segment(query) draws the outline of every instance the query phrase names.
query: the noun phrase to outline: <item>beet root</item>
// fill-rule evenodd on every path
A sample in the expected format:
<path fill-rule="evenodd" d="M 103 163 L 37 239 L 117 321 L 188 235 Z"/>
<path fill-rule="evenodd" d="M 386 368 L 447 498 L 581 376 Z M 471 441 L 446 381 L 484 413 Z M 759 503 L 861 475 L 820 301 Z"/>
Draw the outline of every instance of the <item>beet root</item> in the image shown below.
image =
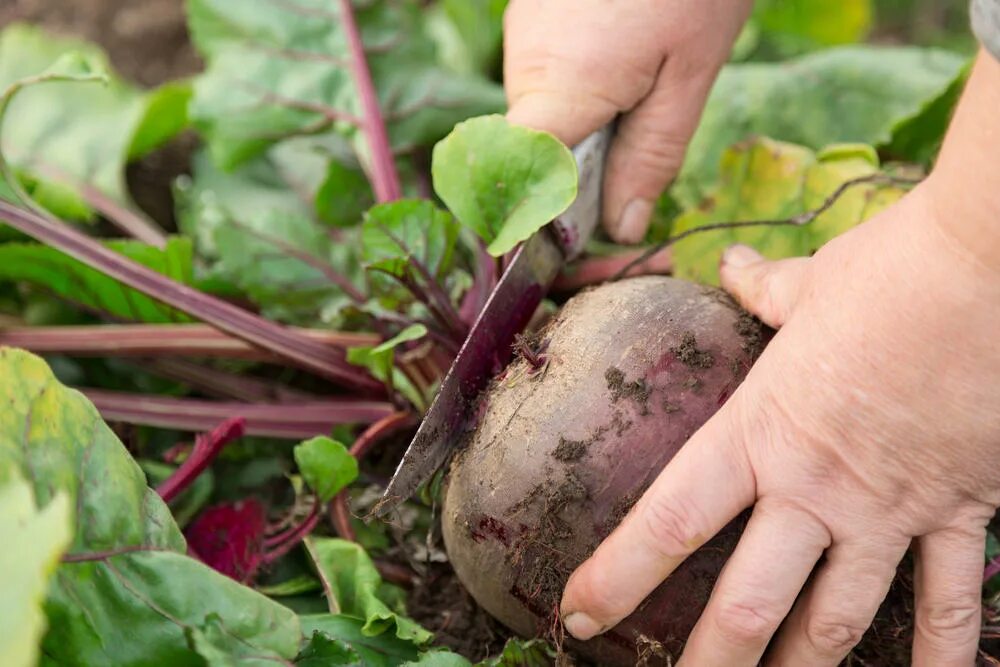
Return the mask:
<path fill-rule="evenodd" d="M 598 546 L 690 436 L 719 409 L 745 377 L 766 336 L 760 325 L 719 291 L 670 278 L 646 277 L 622 281 L 581 293 L 570 301 L 534 344 L 542 359 L 516 360 L 485 396 L 479 426 L 451 466 L 444 503 L 443 528 L 446 548 L 460 578 L 481 606 L 516 632 L 528 636 L 540 634 L 559 640 L 558 605 L 568 575 Z M 641 655 L 675 658 L 708 600 L 715 580 L 746 522 L 741 516 L 691 557 L 628 618 L 605 635 L 571 647 L 599 664 L 633 665 Z"/>

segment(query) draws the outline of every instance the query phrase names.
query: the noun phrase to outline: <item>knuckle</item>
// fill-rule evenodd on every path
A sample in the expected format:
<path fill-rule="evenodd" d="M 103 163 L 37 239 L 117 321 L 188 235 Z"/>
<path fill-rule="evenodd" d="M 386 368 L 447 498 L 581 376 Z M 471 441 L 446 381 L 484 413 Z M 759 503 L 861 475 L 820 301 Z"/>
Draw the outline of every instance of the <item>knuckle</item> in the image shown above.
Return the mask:
<path fill-rule="evenodd" d="M 782 614 L 766 604 L 750 604 L 743 602 L 726 602 L 721 604 L 714 620 L 716 630 L 723 640 L 737 647 L 756 647 L 767 643 L 782 621 Z"/>
<path fill-rule="evenodd" d="M 859 643 L 867 628 L 853 623 L 837 616 L 817 615 L 808 619 L 805 630 L 807 639 L 821 654 L 839 657 L 847 653 L 852 648 Z"/>
<path fill-rule="evenodd" d="M 685 557 L 699 547 L 709 537 L 703 534 L 700 521 L 683 503 L 672 497 L 651 496 L 643 508 L 642 515 L 644 532 L 647 537 L 654 552 L 663 557 L 672 559 Z"/>
<path fill-rule="evenodd" d="M 946 645 L 963 642 L 978 634 L 981 612 L 980 601 L 971 599 L 934 602 L 925 605 L 923 609 L 918 612 L 918 627 L 921 633 L 930 641 L 937 644 Z"/>

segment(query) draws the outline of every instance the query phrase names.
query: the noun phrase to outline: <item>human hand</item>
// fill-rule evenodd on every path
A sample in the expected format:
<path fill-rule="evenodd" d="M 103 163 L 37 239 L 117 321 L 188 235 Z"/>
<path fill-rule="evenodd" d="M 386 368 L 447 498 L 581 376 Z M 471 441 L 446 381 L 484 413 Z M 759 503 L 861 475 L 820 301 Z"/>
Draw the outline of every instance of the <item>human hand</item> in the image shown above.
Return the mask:
<path fill-rule="evenodd" d="M 687 644 L 681 663 L 691 665 L 756 665 L 770 642 L 767 665 L 836 665 L 859 640 L 886 594 L 897 566 L 912 541 L 916 555 L 914 665 L 972 665 L 978 645 L 985 529 L 1000 499 L 1000 354 L 1000 260 L 986 261 L 952 236 L 936 212 L 945 208 L 934 176 L 895 206 L 823 247 L 814 257 L 769 262 L 742 246 L 725 255 L 721 273 L 724 285 L 745 306 L 779 331 L 739 389 L 671 462 L 621 525 L 570 578 L 561 607 L 570 634 L 584 639 L 616 624 L 689 555 L 747 506 L 754 506 L 752 517 Z"/>
<path fill-rule="evenodd" d="M 512 0 L 505 16 L 505 77 L 511 122 L 551 132 L 571 146 L 625 111 L 608 158 L 603 215 L 606 230 L 617 242 L 636 243 L 643 239 L 656 200 L 678 171 L 712 85 L 751 9 L 751 0 L 631 0 L 622 3 L 603 0 Z"/>

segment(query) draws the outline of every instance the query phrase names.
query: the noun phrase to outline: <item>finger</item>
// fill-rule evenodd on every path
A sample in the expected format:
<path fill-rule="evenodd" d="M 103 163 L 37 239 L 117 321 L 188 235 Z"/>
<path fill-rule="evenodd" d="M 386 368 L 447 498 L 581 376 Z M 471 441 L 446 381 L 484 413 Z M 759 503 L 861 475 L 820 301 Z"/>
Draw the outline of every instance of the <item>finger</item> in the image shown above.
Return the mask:
<path fill-rule="evenodd" d="M 625 51 L 606 47 L 609 31 L 604 13 L 581 11 L 567 14 L 567 3 L 535 0 L 513 0 L 505 13 L 504 82 L 509 108 L 506 118 L 513 123 L 552 133 L 569 146 L 574 146 L 591 133 L 614 118 L 619 112 L 631 108 L 652 89 L 657 72 L 655 51 L 649 45 Z M 615 35 L 637 33 L 626 26 L 616 26 Z M 566 34 L 554 37 L 553 26 L 566 26 Z M 629 12 L 621 21 L 641 20 Z"/>
<path fill-rule="evenodd" d="M 802 284 L 808 270 L 810 259 L 805 257 L 770 261 L 748 246 L 738 245 L 729 248 L 723 256 L 720 268 L 721 285 L 747 310 L 773 328 L 778 328 L 784 324 L 797 302 Z"/>
<path fill-rule="evenodd" d="M 577 638 L 586 639 L 612 627 L 628 614 L 689 555 L 708 540 L 755 499 L 755 484 L 752 471 L 741 448 L 733 445 L 731 429 L 725 408 L 698 431 L 672 460 L 620 525 L 571 577 L 564 593 L 561 610 L 567 630 Z"/>
<path fill-rule="evenodd" d="M 836 544 L 826 551 L 825 562 L 820 566 L 771 647 L 765 664 L 769 666 L 826 665 L 836 667 L 862 638 L 888 592 L 898 565 L 905 553 L 909 540 L 901 539 L 890 545 Z"/>
<path fill-rule="evenodd" d="M 718 581 L 707 607 L 688 640 L 680 664 L 702 666 L 757 665 L 768 643 L 791 608 L 798 594 L 831 539 L 827 528 L 811 514 L 793 506 L 770 504 L 765 500 L 758 503 L 739 543 Z"/>
<path fill-rule="evenodd" d="M 609 154 L 605 182 L 603 211 L 605 227 L 612 238 L 622 243 L 638 243 L 644 238 L 656 201 L 680 169 L 688 143 L 694 133 L 716 72 L 709 67 L 693 76 L 668 60 L 660 71 L 651 93 L 621 120 Z"/>
<path fill-rule="evenodd" d="M 943 667 L 973 665 L 977 653 L 981 616 L 981 592 L 985 530 L 945 529 L 920 538 L 918 544 L 915 574 L 915 632 L 913 648 L 913 665 Z"/>

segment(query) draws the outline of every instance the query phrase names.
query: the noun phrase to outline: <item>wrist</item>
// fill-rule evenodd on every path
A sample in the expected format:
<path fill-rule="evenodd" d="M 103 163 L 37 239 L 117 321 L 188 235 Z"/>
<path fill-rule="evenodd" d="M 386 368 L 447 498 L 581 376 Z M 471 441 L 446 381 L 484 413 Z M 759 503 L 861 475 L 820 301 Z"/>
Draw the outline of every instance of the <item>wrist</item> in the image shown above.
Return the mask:
<path fill-rule="evenodd" d="M 1000 272 L 1000 117 L 995 110 L 1000 109 L 1000 63 L 984 51 L 978 58 L 943 145 L 933 172 L 919 188 L 930 217 L 947 239 L 961 252 L 992 270 Z"/>

